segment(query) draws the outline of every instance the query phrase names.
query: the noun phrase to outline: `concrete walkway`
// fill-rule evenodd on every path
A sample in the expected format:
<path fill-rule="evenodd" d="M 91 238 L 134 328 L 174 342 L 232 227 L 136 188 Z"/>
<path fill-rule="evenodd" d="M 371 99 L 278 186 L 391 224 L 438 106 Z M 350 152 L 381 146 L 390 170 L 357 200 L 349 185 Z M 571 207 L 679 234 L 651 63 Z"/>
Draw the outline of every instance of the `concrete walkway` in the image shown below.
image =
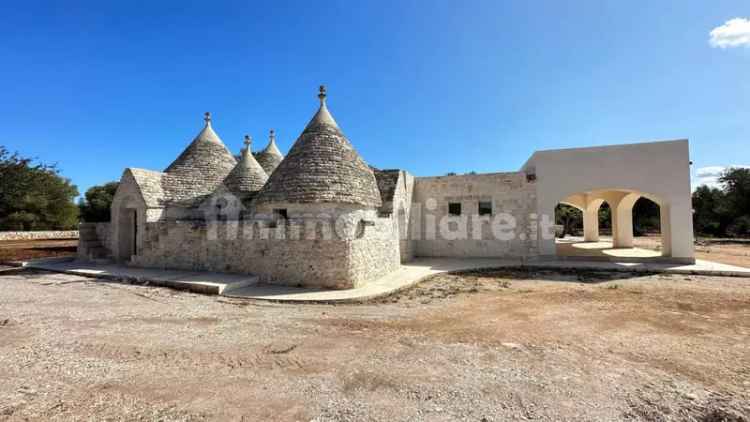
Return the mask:
<path fill-rule="evenodd" d="M 190 291 L 198 293 L 224 295 L 236 289 L 243 288 L 258 283 L 258 277 L 253 275 L 232 274 L 208 272 L 197 272 L 140 268 L 111 264 L 99 264 L 79 261 L 72 258 L 52 258 L 29 261 L 20 264 L 24 267 L 50 271 L 123 282 L 161 286 Z"/>
<path fill-rule="evenodd" d="M 217 294 L 237 298 L 289 302 L 330 303 L 360 302 L 386 296 L 413 286 L 426 277 L 440 273 L 474 269 L 501 268 L 515 268 L 560 270 L 615 271 L 629 273 L 659 273 L 750 277 L 750 268 L 746 268 L 699 260 L 695 264 L 683 265 L 650 262 L 634 263 L 571 261 L 550 260 L 546 261 L 529 261 L 517 259 L 492 259 L 420 258 L 404 265 L 398 270 L 360 288 L 344 290 L 325 290 L 307 289 L 258 283 L 257 276 L 220 273 L 179 271 L 137 268 L 111 264 L 101 265 L 76 261 L 69 258 L 40 260 L 25 263 L 24 267 L 98 278 L 163 286 L 208 294 Z"/>

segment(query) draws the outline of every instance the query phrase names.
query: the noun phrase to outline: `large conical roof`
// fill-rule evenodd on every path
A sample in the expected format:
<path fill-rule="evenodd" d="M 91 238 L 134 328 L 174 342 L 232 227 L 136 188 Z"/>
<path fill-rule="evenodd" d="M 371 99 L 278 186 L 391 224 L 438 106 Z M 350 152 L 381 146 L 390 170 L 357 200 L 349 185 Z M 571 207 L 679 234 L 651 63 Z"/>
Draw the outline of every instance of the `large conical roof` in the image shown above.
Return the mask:
<path fill-rule="evenodd" d="M 245 147 L 242 151 L 240 160 L 224 181 L 224 185 L 233 193 L 239 195 L 244 195 L 257 193 L 263 186 L 268 178 L 267 174 L 251 153 L 251 141 L 250 137 L 245 135 Z"/>
<path fill-rule="evenodd" d="M 210 113 L 206 113 L 205 126 L 191 143 L 165 171 L 169 176 L 170 184 L 176 198 L 185 199 L 208 194 L 221 183 L 236 165 L 237 161 L 211 127 Z"/>
<path fill-rule="evenodd" d="M 381 200 L 374 174 L 341 131 L 328 110 L 325 101 L 325 88 L 321 87 L 320 95 L 321 103 L 320 108 L 294 144 L 289 152 L 270 177 L 256 199 L 258 203 L 280 202 L 301 203 L 347 203 L 379 208 Z"/>
<path fill-rule="evenodd" d="M 275 134 L 273 129 L 270 133 L 268 145 L 262 150 L 253 154 L 260 165 L 269 176 L 276 168 L 284 158 L 277 146 L 275 140 Z"/>

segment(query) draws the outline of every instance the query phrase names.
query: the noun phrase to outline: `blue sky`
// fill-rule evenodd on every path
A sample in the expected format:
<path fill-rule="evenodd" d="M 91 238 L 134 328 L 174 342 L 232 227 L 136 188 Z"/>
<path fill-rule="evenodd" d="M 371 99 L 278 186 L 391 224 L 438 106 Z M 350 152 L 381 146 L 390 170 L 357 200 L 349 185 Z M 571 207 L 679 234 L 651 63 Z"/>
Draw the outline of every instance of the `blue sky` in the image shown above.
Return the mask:
<path fill-rule="evenodd" d="M 46 162 L 55 162 L 82 192 L 90 186 L 119 178 L 125 166 L 163 170 L 202 128 L 202 112 L 212 111 L 216 131 L 233 151 L 239 151 L 245 132 L 254 136 L 256 148 L 265 145 L 269 128 L 276 128 L 280 148 L 285 153 L 317 108 L 317 85 L 327 84 L 330 110 L 366 161 L 381 168 L 404 168 L 417 175 L 517 170 L 534 150 L 667 139 L 689 138 L 695 174 L 702 168 L 750 164 L 750 37 L 744 38 L 745 20 L 723 27 L 730 19 L 750 17 L 750 1 L 413 1 L 286 2 L 195 2 L 181 1 L 3 2 L 0 9 L 3 22 L 0 46 L 2 91 L 0 144 Z"/>

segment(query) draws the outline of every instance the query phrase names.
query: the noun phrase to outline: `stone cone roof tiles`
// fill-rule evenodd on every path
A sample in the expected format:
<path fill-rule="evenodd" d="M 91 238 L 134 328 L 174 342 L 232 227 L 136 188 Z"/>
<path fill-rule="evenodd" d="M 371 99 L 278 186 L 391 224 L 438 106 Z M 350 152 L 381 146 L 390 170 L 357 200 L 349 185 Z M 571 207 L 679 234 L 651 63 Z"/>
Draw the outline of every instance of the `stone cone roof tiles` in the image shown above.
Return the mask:
<path fill-rule="evenodd" d="M 268 145 L 261 151 L 253 153 L 257 161 L 269 176 L 276 169 L 283 159 L 284 157 L 276 145 L 274 133 L 272 130 Z"/>
<path fill-rule="evenodd" d="M 255 200 L 259 203 L 285 202 L 294 203 L 346 203 L 378 208 L 382 203 L 374 174 L 341 131 L 325 105 L 325 89 L 321 88 L 321 107 L 296 141 L 287 155 L 272 174 Z"/>
<path fill-rule="evenodd" d="M 178 202 L 192 199 L 196 199 L 211 193 L 215 188 L 219 186 L 236 165 L 237 161 L 211 127 L 210 116 L 207 112 L 205 126 L 191 143 L 165 171 L 167 175 L 164 179 L 165 187 L 169 194 L 170 199 Z"/>
<path fill-rule="evenodd" d="M 240 160 L 224 181 L 224 185 L 231 192 L 237 194 L 253 194 L 258 192 L 266 182 L 269 176 L 250 152 L 249 141 L 246 146 L 242 151 Z"/>

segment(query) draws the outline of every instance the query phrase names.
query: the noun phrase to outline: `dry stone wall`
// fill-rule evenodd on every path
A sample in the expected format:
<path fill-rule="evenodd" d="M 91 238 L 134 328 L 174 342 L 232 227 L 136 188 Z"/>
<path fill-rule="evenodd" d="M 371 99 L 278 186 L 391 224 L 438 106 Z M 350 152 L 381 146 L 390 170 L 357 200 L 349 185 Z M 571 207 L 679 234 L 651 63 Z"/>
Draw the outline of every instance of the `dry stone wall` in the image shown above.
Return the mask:
<path fill-rule="evenodd" d="M 277 222 L 275 228 L 269 219 L 206 222 L 202 221 L 163 221 L 147 223 L 142 247 L 133 261 L 134 265 L 157 268 L 212 271 L 257 274 L 265 282 L 296 286 L 342 289 L 356 287 L 398 268 L 399 262 L 399 246 L 391 219 L 378 217 L 376 210 L 359 210 L 344 206 L 338 208 L 311 204 L 289 209 L 289 220 Z M 347 236 L 339 239 L 333 220 L 339 221 Z M 320 217 L 321 213 L 328 210 L 327 217 Z"/>
<path fill-rule="evenodd" d="M 100 258 L 108 258 L 112 256 L 111 242 L 112 238 L 112 225 L 108 222 L 100 223 L 83 223 L 79 224 L 79 231 L 80 235 L 78 245 L 77 252 L 78 258 L 86 260 Z"/>
<path fill-rule="evenodd" d="M 75 231 L 8 231 L 0 232 L 0 241 L 13 240 L 44 240 L 67 239 L 76 239 L 79 237 L 79 233 L 76 229 Z"/>

